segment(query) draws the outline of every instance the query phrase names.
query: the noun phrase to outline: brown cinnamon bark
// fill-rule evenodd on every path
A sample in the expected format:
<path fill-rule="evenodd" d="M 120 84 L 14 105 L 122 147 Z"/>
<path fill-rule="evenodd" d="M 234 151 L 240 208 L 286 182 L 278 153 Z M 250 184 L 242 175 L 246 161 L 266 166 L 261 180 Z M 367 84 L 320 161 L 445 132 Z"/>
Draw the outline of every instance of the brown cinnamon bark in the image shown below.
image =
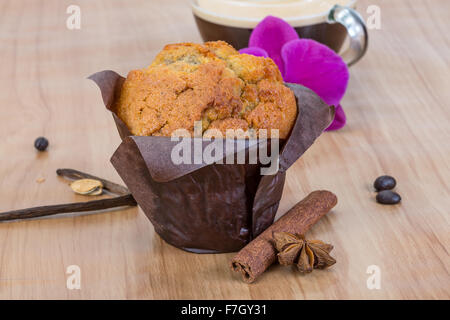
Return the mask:
<path fill-rule="evenodd" d="M 314 191 L 288 211 L 288 212 L 240 251 L 231 261 L 231 266 L 234 271 L 241 273 L 245 282 L 251 283 L 271 265 L 276 261 L 276 250 L 273 244 L 273 232 L 287 232 L 295 234 L 303 234 L 323 216 L 331 210 L 337 203 L 337 198 L 332 192 L 326 191 Z"/>

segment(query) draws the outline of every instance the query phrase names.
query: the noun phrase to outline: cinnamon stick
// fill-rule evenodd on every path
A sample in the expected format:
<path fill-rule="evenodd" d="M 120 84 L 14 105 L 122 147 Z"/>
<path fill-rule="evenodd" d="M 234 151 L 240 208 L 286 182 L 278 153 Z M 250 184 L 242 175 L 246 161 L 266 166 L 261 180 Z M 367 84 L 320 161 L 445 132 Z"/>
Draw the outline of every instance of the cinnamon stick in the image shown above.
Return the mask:
<path fill-rule="evenodd" d="M 276 250 L 273 244 L 273 232 L 287 232 L 295 234 L 303 234 L 322 217 L 332 209 L 337 203 L 337 198 L 332 192 L 326 191 L 314 191 L 288 211 L 288 212 L 241 250 L 237 254 L 231 261 L 231 268 L 235 271 L 241 273 L 244 281 L 248 283 L 254 282 L 266 269 L 276 261 Z"/>

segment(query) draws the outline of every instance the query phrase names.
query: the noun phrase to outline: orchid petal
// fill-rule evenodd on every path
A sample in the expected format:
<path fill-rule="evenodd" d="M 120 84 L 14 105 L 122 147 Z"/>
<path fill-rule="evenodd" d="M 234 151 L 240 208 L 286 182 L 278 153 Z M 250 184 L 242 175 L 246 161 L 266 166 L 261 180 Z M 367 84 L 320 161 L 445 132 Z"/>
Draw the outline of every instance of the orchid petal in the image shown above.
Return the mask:
<path fill-rule="evenodd" d="M 324 45 L 309 39 L 299 39 L 288 42 L 282 49 L 282 58 L 285 66 L 284 79 L 287 82 L 298 83 L 312 90 L 322 98 L 328 105 L 338 105 L 345 93 L 349 78 L 349 74 L 347 66 L 340 56 L 336 54 L 333 50 Z M 342 115 L 343 111 L 339 111 Z"/>
<path fill-rule="evenodd" d="M 299 38 L 297 32 L 288 23 L 281 19 L 272 16 L 268 16 L 260 22 L 252 32 L 249 42 L 249 47 L 258 47 L 264 49 L 272 59 L 278 66 L 282 74 L 284 74 L 284 64 L 281 55 L 283 46 L 288 42 Z"/>
<path fill-rule="evenodd" d="M 341 105 L 338 105 L 335 109 L 335 115 L 334 119 L 330 125 L 325 131 L 329 131 L 338 130 L 345 126 L 346 122 L 346 116 L 343 109 Z"/>
<path fill-rule="evenodd" d="M 269 57 L 269 55 L 264 49 L 257 47 L 247 47 L 249 48 L 244 48 L 238 51 L 242 54 L 247 54 L 255 56 L 264 57 Z"/>

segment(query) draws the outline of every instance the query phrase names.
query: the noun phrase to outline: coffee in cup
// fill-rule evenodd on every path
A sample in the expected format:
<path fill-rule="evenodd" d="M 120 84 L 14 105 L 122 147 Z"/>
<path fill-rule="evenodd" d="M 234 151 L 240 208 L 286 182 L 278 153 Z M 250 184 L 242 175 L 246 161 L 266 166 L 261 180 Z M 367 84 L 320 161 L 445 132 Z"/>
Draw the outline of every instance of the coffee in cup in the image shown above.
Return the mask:
<path fill-rule="evenodd" d="M 204 41 L 224 40 L 238 49 L 247 47 L 249 38 L 252 31 L 259 22 L 269 15 L 275 16 L 283 19 L 295 29 L 301 38 L 313 39 L 328 46 L 339 53 L 348 35 L 350 39 L 349 47 L 341 53 L 345 61 L 350 64 L 354 63 L 364 55 L 367 47 L 367 33 L 365 25 L 359 14 L 354 10 L 357 0 L 232 0 L 193 0 L 192 7 L 194 17 L 201 35 Z"/>

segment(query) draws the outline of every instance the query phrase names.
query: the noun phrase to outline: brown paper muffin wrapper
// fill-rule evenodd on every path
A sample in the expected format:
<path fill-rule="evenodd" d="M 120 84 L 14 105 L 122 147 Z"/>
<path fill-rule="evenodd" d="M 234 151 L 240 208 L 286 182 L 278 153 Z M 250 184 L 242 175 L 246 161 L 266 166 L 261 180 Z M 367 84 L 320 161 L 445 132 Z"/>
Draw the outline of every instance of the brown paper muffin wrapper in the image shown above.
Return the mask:
<path fill-rule="evenodd" d="M 171 137 L 131 136 L 127 127 L 114 112 L 113 106 L 118 97 L 125 78 L 112 71 L 101 71 L 89 77 L 99 86 L 105 106 L 111 111 L 121 138 L 122 142 L 111 158 L 111 162 L 154 227 L 156 232 L 167 242 L 184 250 L 199 253 L 213 253 L 238 251 L 272 224 L 279 205 L 285 181 L 286 170 L 307 150 L 334 118 L 334 108 L 327 105 L 312 91 L 300 85 L 285 83 L 296 95 L 299 113 L 289 138 L 280 142 L 279 169 L 275 175 L 260 175 L 261 163 L 255 164 L 225 164 L 226 160 L 220 162 L 176 165 L 171 161 L 171 151 L 178 141 L 171 141 Z M 270 151 L 270 143 L 265 145 L 259 140 L 233 140 L 228 142 L 234 145 L 234 157 L 243 152 L 247 157 L 252 148 L 266 148 Z M 192 150 L 197 146 L 202 152 L 212 142 L 201 139 L 190 139 Z M 224 160 L 227 155 L 226 152 L 224 143 Z"/>

